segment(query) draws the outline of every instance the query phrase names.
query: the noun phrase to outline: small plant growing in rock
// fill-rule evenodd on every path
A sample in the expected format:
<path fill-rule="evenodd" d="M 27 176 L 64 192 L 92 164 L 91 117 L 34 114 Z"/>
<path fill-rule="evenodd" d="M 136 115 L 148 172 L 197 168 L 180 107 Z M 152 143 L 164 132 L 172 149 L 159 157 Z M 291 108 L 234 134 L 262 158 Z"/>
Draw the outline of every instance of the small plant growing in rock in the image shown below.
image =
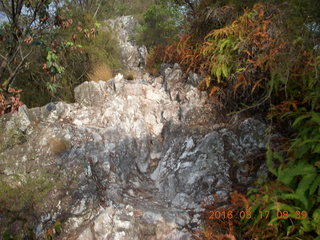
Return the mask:
<path fill-rule="evenodd" d="M 70 145 L 68 141 L 64 139 L 55 138 L 52 138 L 48 139 L 49 148 L 51 152 L 55 155 L 57 155 L 69 149 L 70 147 Z"/>
<path fill-rule="evenodd" d="M 112 78 L 113 78 L 113 72 L 111 68 L 108 65 L 104 64 L 99 64 L 101 65 L 96 65 L 91 72 L 87 74 L 88 79 L 91 81 L 106 81 Z"/>
<path fill-rule="evenodd" d="M 125 79 L 128 80 L 133 80 L 138 78 L 139 77 L 137 73 L 131 70 L 125 70 L 123 74 Z"/>

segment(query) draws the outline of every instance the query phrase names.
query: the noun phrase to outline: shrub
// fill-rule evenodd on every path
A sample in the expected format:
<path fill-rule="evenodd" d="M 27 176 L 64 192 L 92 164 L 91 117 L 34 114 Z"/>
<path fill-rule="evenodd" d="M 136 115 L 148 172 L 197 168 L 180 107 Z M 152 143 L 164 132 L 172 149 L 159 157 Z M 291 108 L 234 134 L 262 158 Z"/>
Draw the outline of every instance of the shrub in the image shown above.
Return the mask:
<path fill-rule="evenodd" d="M 254 223 L 245 220 L 244 224 L 247 234 L 250 238 L 269 239 L 283 238 L 290 239 L 295 239 L 303 237 L 305 239 L 315 239 L 320 237 L 320 173 L 320 163 L 319 159 L 320 155 L 319 140 L 320 120 L 320 114 L 315 112 L 303 113 L 294 113 L 295 117 L 293 125 L 297 130 L 297 135 L 293 138 L 289 149 L 283 149 L 280 153 L 276 150 L 268 149 L 267 158 L 267 163 L 270 171 L 275 178 L 273 181 L 265 183 L 259 188 L 253 189 L 249 192 L 252 209 L 252 214 L 257 215 L 262 212 L 266 213 L 271 212 L 270 218 L 257 218 Z"/>
<path fill-rule="evenodd" d="M 157 5 L 153 5 L 144 12 L 143 17 L 143 21 L 140 28 L 138 28 L 138 32 L 134 38 L 140 45 L 146 45 L 147 47 L 151 47 L 157 45 L 166 45 L 176 37 L 179 32 L 178 25 L 180 16 L 178 11 L 168 5 L 164 4 Z"/>
<path fill-rule="evenodd" d="M 92 72 L 88 73 L 88 79 L 91 81 L 106 81 L 112 78 L 113 77 L 113 73 L 111 69 L 108 65 L 104 64 L 101 64 L 94 67 L 93 68 Z"/>
<path fill-rule="evenodd" d="M 274 86 L 274 75 L 270 75 L 270 72 L 277 72 L 282 75 L 278 61 L 283 53 L 286 46 L 286 39 L 283 35 L 280 27 L 281 23 L 279 13 L 276 8 L 267 7 L 261 4 L 256 4 L 252 10 L 247 10 L 240 16 L 230 24 L 218 29 L 214 29 L 201 41 L 191 35 L 183 35 L 178 42 L 173 43 L 166 48 L 164 61 L 173 62 L 178 61 L 186 71 L 192 71 L 201 73 L 205 76 L 208 93 L 215 98 L 218 105 L 223 104 L 224 108 L 229 111 L 234 110 L 240 107 L 252 104 L 256 107 L 264 104 L 270 97 L 270 93 L 267 84 Z"/>
<path fill-rule="evenodd" d="M 112 68 L 119 68 L 120 62 L 120 57 L 116 42 L 113 37 L 112 33 L 105 33 L 99 29 L 100 24 L 96 22 L 95 14 L 90 12 L 89 9 L 82 9 L 76 4 L 70 5 L 66 2 L 63 8 L 56 7 L 57 14 L 55 18 L 39 24 L 46 24 L 46 31 L 38 31 L 42 34 L 34 34 L 37 30 L 38 24 L 33 28 L 23 32 L 23 34 L 17 43 L 11 39 L 14 35 L 12 32 L 12 27 L 10 22 L 2 25 L 0 29 L 1 63 L 0 72 L 6 91 L 8 90 L 8 80 L 10 86 L 24 90 L 21 96 L 22 101 L 29 107 L 33 107 L 40 106 L 52 101 L 60 101 L 73 102 L 73 90 L 75 86 L 87 80 L 87 72 L 93 71 L 93 67 L 102 62 L 108 65 Z M 14 47 L 21 51 L 15 51 L 14 54 L 19 53 L 15 58 L 11 56 Z M 10 76 L 14 74 L 14 79 Z M 28 16 L 25 16 L 28 21 Z"/>
<path fill-rule="evenodd" d="M 160 70 L 159 72 L 160 67 L 164 60 L 165 54 L 164 56 L 165 51 L 165 47 L 162 45 L 157 45 L 151 48 L 150 48 L 149 52 L 147 56 L 146 63 L 146 70 L 153 75 L 156 76 L 160 74 Z"/>
<path fill-rule="evenodd" d="M 56 35 L 56 48 L 50 52 L 41 49 L 37 49 L 31 57 L 30 62 L 29 69 L 20 74 L 16 79 L 15 86 L 25 90 L 21 100 L 30 107 L 41 106 L 52 101 L 61 101 L 70 102 L 74 101 L 73 91 L 74 87 L 87 80 L 89 73 L 93 74 L 97 65 L 104 63 L 113 69 L 120 67 L 120 56 L 117 44 L 111 33 L 107 33 L 99 30 L 99 25 L 89 16 L 79 16 L 79 22 L 70 24 L 69 28 L 57 30 Z M 55 67 L 60 67 L 63 66 L 60 72 L 55 72 Z M 38 62 L 43 62 L 42 66 Z"/>

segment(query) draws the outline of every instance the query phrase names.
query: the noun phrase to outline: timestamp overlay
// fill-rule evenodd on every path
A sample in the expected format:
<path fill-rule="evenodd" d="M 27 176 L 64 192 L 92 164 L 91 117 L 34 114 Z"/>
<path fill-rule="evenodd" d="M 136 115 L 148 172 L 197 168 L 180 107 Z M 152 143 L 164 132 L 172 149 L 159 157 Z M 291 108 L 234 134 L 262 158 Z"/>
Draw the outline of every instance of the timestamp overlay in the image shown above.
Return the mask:
<path fill-rule="evenodd" d="M 270 219 L 270 217 L 275 215 L 278 219 L 305 219 L 309 216 L 308 215 L 306 211 L 299 211 L 291 212 L 284 210 L 257 211 L 254 215 L 251 211 L 250 208 L 245 210 L 240 211 L 228 210 L 217 210 L 209 211 L 209 220 L 221 220 L 230 219 L 228 220 L 235 219 L 250 219 L 254 220 L 258 218 L 261 219 Z"/>

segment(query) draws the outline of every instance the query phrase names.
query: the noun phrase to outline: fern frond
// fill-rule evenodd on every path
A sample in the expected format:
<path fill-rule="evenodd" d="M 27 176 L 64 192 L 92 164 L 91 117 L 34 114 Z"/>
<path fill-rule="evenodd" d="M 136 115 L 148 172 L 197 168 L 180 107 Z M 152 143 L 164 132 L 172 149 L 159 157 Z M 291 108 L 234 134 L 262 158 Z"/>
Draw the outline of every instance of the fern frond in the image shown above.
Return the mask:
<path fill-rule="evenodd" d="M 270 147 L 267 148 L 266 157 L 266 163 L 269 171 L 275 175 L 276 176 L 278 176 L 278 174 L 273 165 L 272 159 L 273 161 L 273 156 L 272 151 Z"/>
<path fill-rule="evenodd" d="M 316 192 L 317 188 L 320 188 L 320 175 L 318 175 L 311 185 L 309 189 L 309 194 L 312 195 Z"/>
<path fill-rule="evenodd" d="M 302 175 L 302 176 L 310 174 L 313 175 L 316 173 L 316 169 L 311 165 L 305 162 L 301 161 L 298 162 L 298 163 L 289 168 L 282 170 L 279 169 L 278 174 L 278 180 L 286 185 L 289 185 L 292 181 L 294 178 L 294 177 Z"/>

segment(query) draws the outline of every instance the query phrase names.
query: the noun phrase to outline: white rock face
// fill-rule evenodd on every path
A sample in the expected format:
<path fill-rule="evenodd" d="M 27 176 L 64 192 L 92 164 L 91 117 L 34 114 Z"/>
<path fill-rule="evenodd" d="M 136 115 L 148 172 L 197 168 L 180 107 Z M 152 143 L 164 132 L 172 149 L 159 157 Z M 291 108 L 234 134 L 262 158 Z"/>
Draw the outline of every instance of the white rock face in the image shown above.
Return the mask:
<path fill-rule="evenodd" d="M 110 29 L 117 35 L 117 39 L 121 50 L 121 54 L 123 63 L 129 70 L 134 70 L 134 71 L 142 73 L 142 70 L 145 65 L 145 62 L 147 54 L 147 50 L 145 46 L 137 46 L 134 42 L 130 40 L 134 31 L 138 24 L 137 20 L 134 19 L 133 16 L 122 16 L 115 19 L 110 19 L 105 22 L 106 27 L 104 28 L 106 32 Z"/>
<path fill-rule="evenodd" d="M 235 184 L 246 185 L 255 178 L 255 173 L 248 174 L 248 170 L 244 165 L 247 156 L 254 154 L 263 149 L 265 125 L 257 120 L 251 119 L 244 120 L 231 126 L 217 122 L 213 107 L 206 100 L 206 95 L 197 91 L 195 87 L 186 83 L 184 74 L 177 64 L 173 68 L 166 68 L 164 76 L 156 78 L 147 75 L 142 79 L 127 81 L 120 74 L 108 82 L 85 82 L 75 89 L 76 104 L 50 103 L 43 107 L 30 109 L 21 108 L 18 114 L 0 116 L 0 126 L 3 130 L 0 136 L 0 142 L 6 147 L 0 151 L 2 173 L 19 174 L 35 174 L 44 169 L 52 174 L 55 183 L 51 195 L 44 200 L 44 207 L 38 209 L 35 213 L 42 221 L 38 222 L 37 233 L 40 240 L 46 228 L 56 220 L 63 220 L 63 233 L 61 239 L 101 240 L 105 239 L 116 240 L 140 239 L 151 240 L 193 239 L 187 229 L 197 228 L 201 211 L 200 202 L 212 200 L 212 194 L 217 193 L 224 199 Z M 12 138 L 23 131 L 23 138 L 16 140 L 15 144 L 9 144 Z M 0 224 L 7 224 L 2 217 Z"/>

